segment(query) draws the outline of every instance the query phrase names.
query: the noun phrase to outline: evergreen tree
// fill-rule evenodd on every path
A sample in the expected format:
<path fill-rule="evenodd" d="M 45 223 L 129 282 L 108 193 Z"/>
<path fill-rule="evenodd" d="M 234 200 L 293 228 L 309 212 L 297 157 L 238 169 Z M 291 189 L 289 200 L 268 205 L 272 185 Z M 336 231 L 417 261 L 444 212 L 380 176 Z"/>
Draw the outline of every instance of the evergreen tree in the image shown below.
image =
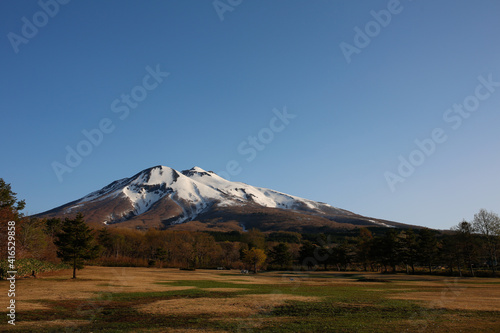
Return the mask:
<path fill-rule="evenodd" d="M 452 277 L 454 274 L 453 268 L 456 264 L 458 269 L 459 275 L 462 276 L 462 272 L 461 267 L 458 263 L 457 258 L 457 247 L 456 240 L 453 236 L 447 235 L 443 235 L 443 237 L 441 240 L 441 245 L 438 256 L 440 262 L 444 263 L 448 266 L 450 271 L 449 273 Z"/>
<path fill-rule="evenodd" d="M 273 247 L 270 251 L 269 256 L 271 260 L 271 264 L 275 264 L 280 266 L 281 269 L 287 268 L 291 265 L 293 257 L 289 250 L 289 245 L 285 243 L 279 243 L 279 244 Z"/>
<path fill-rule="evenodd" d="M 315 258 L 316 251 L 318 251 L 319 250 L 317 245 L 312 243 L 312 242 L 307 240 L 305 241 L 304 241 L 300 249 L 299 254 L 299 259 L 302 265 L 307 265 L 309 271 L 310 270 L 318 263 L 316 259 Z"/>
<path fill-rule="evenodd" d="M 5 183 L 5 181 L 0 177 L 0 209 L 8 208 L 9 209 L 14 210 L 18 212 L 24 209 L 25 205 L 25 200 L 18 201 L 16 197 L 16 193 L 13 192 L 10 184 Z"/>
<path fill-rule="evenodd" d="M 400 243 L 398 237 L 398 232 L 393 229 L 389 229 L 383 238 L 382 245 L 384 259 L 385 265 L 390 265 L 392 268 L 392 273 L 396 273 L 396 267 L 398 263 L 400 258 L 400 254 L 399 249 Z"/>
<path fill-rule="evenodd" d="M 97 238 L 99 244 L 102 248 L 102 255 L 106 256 L 107 257 L 111 256 L 113 253 L 113 236 L 107 228 L 103 228 L 98 231 Z"/>
<path fill-rule="evenodd" d="M 76 270 L 85 268 L 84 267 L 85 260 L 89 260 L 97 258 L 100 252 L 100 247 L 96 245 L 92 229 L 85 223 L 83 215 L 81 213 L 77 214 L 75 219 L 70 219 L 66 218 L 61 228 L 61 232 L 56 234 L 57 240 L 54 242 L 58 249 L 57 256 L 63 260 L 63 262 L 70 263 L 73 267 L 73 279 L 76 279 Z"/>
<path fill-rule="evenodd" d="M 163 247 L 160 247 L 156 249 L 156 258 L 158 259 L 159 263 L 159 267 L 161 268 L 163 267 L 163 263 L 168 260 L 169 256 L 168 250 Z"/>
<path fill-rule="evenodd" d="M 357 238 L 357 243 L 356 247 L 355 256 L 357 262 L 363 265 L 364 271 L 367 271 L 367 265 L 371 264 L 370 257 L 370 249 L 372 244 L 373 236 L 369 230 L 365 228 L 361 228 L 359 236 Z"/>
<path fill-rule="evenodd" d="M 44 232 L 48 235 L 53 239 L 57 233 L 61 231 L 61 227 L 63 222 L 61 219 L 57 218 L 51 218 L 46 220 L 45 225 Z"/>
<path fill-rule="evenodd" d="M 408 229 L 403 232 L 400 237 L 400 253 L 402 261 L 408 266 L 408 264 L 411 268 L 412 274 L 415 274 L 415 264 L 417 260 L 418 256 L 418 247 L 417 236 L 412 229 Z M 408 267 L 407 272 L 408 274 Z"/>
<path fill-rule="evenodd" d="M 437 256 L 439 249 L 439 245 L 435 233 L 431 229 L 425 228 L 420 230 L 418 240 L 418 252 L 420 261 L 422 265 L 427 265 L 429 269 L 429 273 L 433 274 L 432 273 L 432 266 L 434 263 Z"/>
<path fill-rule="evenodd" d="M 350 263 L 352 258 L 351 249 L 347 241 L 345 240 L 337 246 L 333 247 L 332 250 L 332 254 L 330 257 L 329 263 L 337 265 L 338 272 L 342 270 L 347 271 L 348 266 Z"/>
<path fill-rule="evenodd" d="M 473 265 L 476 259 L 477 251 L 478 246 L 476 237 L 473 232 L 474 232 L 472 224 L 464 220 L 456 226 L 451 229 L 454 231 L 453 239 L 454 239 L 453 245 L 454 245 L 455 256 L 460 276 L 462 275 L 461 268 L 462 262 L 467 265 L 471 276 L 474 276 L 474 272 Z"/>
<path fill-rule="evenodd" d="M 398 263 L 400 258 L 398 232 L 393 229 L 388 229 L 385 234 L 386 235 L 375 237 L 371 242 L 369 257 L 370 259 L 377 262 L 383 266 L 385 274 L 388 272 L 388 266 L 392 267 L 392 272 L 396 274 L 396 267 Z"/>

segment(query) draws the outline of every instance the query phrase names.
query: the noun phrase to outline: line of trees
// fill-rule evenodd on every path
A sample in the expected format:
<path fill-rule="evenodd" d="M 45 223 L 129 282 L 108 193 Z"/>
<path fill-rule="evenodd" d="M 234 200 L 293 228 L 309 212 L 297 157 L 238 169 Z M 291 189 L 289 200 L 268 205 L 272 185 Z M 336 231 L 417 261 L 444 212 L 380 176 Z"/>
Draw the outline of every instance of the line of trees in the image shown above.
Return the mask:
<path fill-rule="evenodd" d="M 357 237 L 346 238 L 342 241 L 335 243 L 327 241 L 324 237 L 317 242 L 305 241 L 300 250 L 299 263 L 309 269 L 322 265 L 325 270 L 332 267 L 338 270 L 347 270 L 351 269 L 369 271 L 391 272 L 395 273 L 401 271 L 411 274 L 426 272 L 430 274 L 437 272 L 451 275 L 468 276 L 484 275 L 486 270 L 491 270 L 491 275 L 496 277 L 496 270 L 498 266 L 498 251 L 500 243 L 500 220 L 497 214 L 481 210 L 471 222 L 462 221 L 449 232 L 444 233 L 424 228 L 417 230 L 408 229 L 404 230 L 388 229 L 383 235 L 375 236 L 367 229 L 361 229 Z"/>
<path fill-rule="evenodd" d="M 0 259 L 6 260 L 7 256 L 5 236 L 7 221 L 16 220 L 16 258 L 31 258 L 56 263 L 61 261 L 69 263 L 74 267 L 74 273 L 86 263 L 111 266 L 142 266 L 173 267 L 187 269 L 223 267 L 228 268 L 248 269 L 256 272 L 261 269 L 283 270 L 300 269 L 308 270 L 321 269 L 375 271 L 381 272 L 436 273 L 464 276 L 491 275 L 495 276 L 498 265 L 498 252 L 500 248 L 500 219 L 498 214 L 481 209 L 470 222 L 464 220 L 450 230 L 442 232 L 429 229 L 360 229 L 329 234 L 310 235 L 286 232 L 263 233 L 257 230 L 245 232 L 217 233 L 160 230 L 152 229 L 145 231 L 115 228 L 92 229 L 84 223 L 82 214 L 73 219 L 41 219 L 25 217 L 20 213 L 24 206 L 24 201 L 17 200 L 9 185 L 0 179 L 0 238 Z"/>
<path fill-rule="evenodd" d="M 275 270 L 289 270 L 294 269 L 315 270 L 319 269 L 346 271 L 351 270 L 415 274 L 420 273 L 435 273 L 465 276 L 485 275 L 488 270 L 492 276 L 496 275 L 498 252 L 500 241 L 500 220 L 496 214 L 481 209 L 472 222 L 463 221 L 446 233 L 428 229 L 378 229 L 376 235 L 366 228 L 358 229 L 355 235 L 339 237 L 333 234 L 308 235 L 286 232 L 266 234 L 256 230 L 231 235 L 232 241 L 219 239 L 226 237 L 222 233 L 212 234 L 201 232 L 158 230 L 152 229 L 145 231 L 115 228 L 90 229 L 83 221 L 83 216 L 65 220 L 53 219 L 46 220 L 26 219 L 20 224 L 19 237 L 24 256 L 53 261 L 62 260 L 73 265 L 75 269 L 83 267 L 84 262 L 109 266 L 126 266 L 175 267 L 187 269 L 224 267 L 257 271 L 264 268 Z M 74 242 L 82 242 L 86 245 L 77 250 L 70 248 Z M 74 235 L 80 235 L 77 240 Z"/>

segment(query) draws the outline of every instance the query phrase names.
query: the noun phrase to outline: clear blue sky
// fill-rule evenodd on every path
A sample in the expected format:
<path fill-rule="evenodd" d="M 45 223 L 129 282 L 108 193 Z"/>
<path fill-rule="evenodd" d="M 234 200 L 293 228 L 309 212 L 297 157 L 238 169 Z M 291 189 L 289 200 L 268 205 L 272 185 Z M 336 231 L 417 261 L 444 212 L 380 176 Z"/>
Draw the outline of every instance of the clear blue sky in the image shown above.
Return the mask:
<path fill-rule="evenodd" d="M 233 6 L 222 0 L 218 13 L 211 1 L 71 1 L 54 7 L 55 0 L 42 0 L 48 15 L 37 1 L 4 0 L 0 2 L 0 108 L 2 117 L 0 174 L 27 203 L 26 214 L 38 213 L 79 198 L 116 180 L 159 164 L 182 170 L 196 165 L 217 172 L 226 171 L 228 162 L 237 163 L 231 179 L 323 202 L 369 216 L 436 228 L 447 229 L 484 208 L 500 213 L 500 87 L 495 82 L 500 82 L 500 1 L 399 1 L 298 1 L 232 0 Z M 54 162 L 66 165 L 67 146 L 87 154 L 80 162 L 73 160 L 72 172 L 54 172 Z M 418 165 L 412 172 L 403 168 L 399 173 L 400 156 Z M 427 143 L 428 155 L 417 151 L 416 139 Z M 472 111 L 447 110 L 466 101 Z M 83 130 L 93 133 L 96 144 L 89 147 Z M 428 144 L 434 129 L 441 129 L 434 147 Z M 286 108 L 291 117 L 283 121 L 275 117 Z M 102 138 L 92 130 L 101 126 L 107 131 Z M 392 174 L 393 189 L 386 180 L 387 171 Z M 480 86 L 479 76 L 494 83 Z M 379 24 L 370 12 L 378 13 Z M 149 72 L 159 71 L 155 79 Z"/>

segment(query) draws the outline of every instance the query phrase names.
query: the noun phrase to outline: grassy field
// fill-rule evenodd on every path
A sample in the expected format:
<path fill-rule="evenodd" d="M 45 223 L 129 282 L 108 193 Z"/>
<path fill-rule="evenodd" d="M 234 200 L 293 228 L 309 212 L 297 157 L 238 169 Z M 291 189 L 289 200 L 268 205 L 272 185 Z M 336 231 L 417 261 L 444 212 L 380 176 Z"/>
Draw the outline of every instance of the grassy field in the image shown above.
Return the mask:
<path fill-rule="evenodd" d="M 0 329 L 4 331 L 35 332 L 426 332 L 498 332 L 500 328 L 500 279 L 462 279 L 428 276 L 384 275 L 372 273 L 306 272 L 267 272 L 256 275 L 243 275 L 236 271 L 197 270 L 192 272 L 169 269 L 88 267 L 78 272 L 78 280 L 72 280 L 70 270 L 42 274 L 36 279 L 19 279 L 16 284 L 16 326 L 8 325 L 5 311 Z M 8 304 L 8 281 L 1 281 L 0 301 L 4 310 Z"/>

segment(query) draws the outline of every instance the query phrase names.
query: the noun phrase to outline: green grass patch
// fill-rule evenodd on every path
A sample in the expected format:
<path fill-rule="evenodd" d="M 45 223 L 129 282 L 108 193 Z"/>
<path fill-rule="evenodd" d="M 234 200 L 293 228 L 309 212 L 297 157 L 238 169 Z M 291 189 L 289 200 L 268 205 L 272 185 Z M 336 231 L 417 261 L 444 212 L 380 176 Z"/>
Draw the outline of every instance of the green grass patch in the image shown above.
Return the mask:
<path fill-rule="evenodd" d="M 211 280 L 182 280 L 178 281 L 157 282 L 156 284 L 172 286 L 191 286 L 199 288 L 246 288 L 251 286 L 251 284 L 242 284 L 230 282 L 223 282 Z"/>
<path fill-rule="evenodd" d="M 323 332 L 327 331 L 340 332 L 377 332 L 400 331 L 422 331 L 428 329 L 432 331 L 440 331 L 439 328 L 452 316 L 461 318 L 465 321 L 470 320 L 487 320 L 495 322 L 493 315 L 499 313 L 483 313 L 475 311 L 433 310 L 411 301 L 391 300 L 384 299 L 367 303 L 345 302 L 337 302 L 331 299 L 321 302 L 290 302 L 285 305 L 276 307 L 269 316 L 278 318 L 258 330 L 262 332 Z M 284 321 L 277 319 L 283 317 Z"/>
<path fill-rule="evenodd" d="M 114 301 L 126 302 L 137 301 L 142 299 L 146 299 L 150 302 L 161 300 L 178 298 L 201 297 L 208 297 L 212 294 L 214 294 L 214 292 L 205 291 L 200 289 L 187 289 L 185 290 L 159 291 L 157 292 L 123 292 L 117 293 L 101 292 L 93 299 L 110 299 Z"/>
<path fill-rule="evenodd" d="M 229 293 L 222 293 L 228 297 L 249 294 L 286 294 L 304 296 L 329 297 L 337 301 L 346 302 L 359 302 L 379 299 L 385 295 L 395 292 L 395 288 L 391 285 L 377 285 L 377 290 L 371 289 L 373 285 L 361 286 L 357 285 L 353 286 L 337 286 L 309 285 L 301 283 L 265 284 L 245 284 L 226 282 L 213 281 L 209 280 L 203 281 L 182 280 L 173 282 L 161 282 L 161 284 L 172 286 L 193 286 L 199 288 L 244 288 L 245 290 L 234 291 Z M 185 292 L 190 291 L 194 293 L 200 289 L 190 289 Z M 172 293 L 177 293 L 180 291 L 176 291 Z"/>
<path fill-rule="evenodd" d="M 334 272 L 329 273 L 327 272 L 318 273 L 312 272 L 308 273 L 306 270 L 305 272 L 274 272 L 271 274 L 267 274 L 264 276 L 273 277 L 283 277 L 287 278 L 308 279 L 312 278 L 316 279 L 320 278 L 321 279 L 351 279 L 355 280 L 363 277 L 363 275 L 354 273 L 353 274 Z"/>

